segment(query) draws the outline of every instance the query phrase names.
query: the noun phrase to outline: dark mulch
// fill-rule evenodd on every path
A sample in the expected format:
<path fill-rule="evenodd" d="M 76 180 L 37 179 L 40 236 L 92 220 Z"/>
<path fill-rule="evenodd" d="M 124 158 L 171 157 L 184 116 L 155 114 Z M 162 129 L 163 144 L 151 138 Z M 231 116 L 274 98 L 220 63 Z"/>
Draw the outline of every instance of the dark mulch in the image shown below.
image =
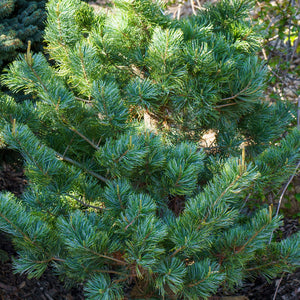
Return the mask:
<path fill-rule="evenodd" d="M 82 286 L 80 285 L 69 289 L 65 288 L 63 283 L 49 270 L 44 273 L 39 279 L 33 279 L 29 280 L 26 275 L 14 274 L 13 271 L 12 262 L 11 258 L 17 255 L 9 238 L 1 232 L 0 234 L 0 300 L 15 300 L 19 299 L 26 300 L 35 300 L 39 299 L 44 300 L 80 300 L 84 299 Z M 0 149 L 0 191 L 9 191 L 18 196 L 22 193 L 27 182 L 23 171 L 22 160 L 18 153 L 7 149 Z M 5 261 L 1 261 L 2 257 Z M 7 260 L 4 259 L 6 255 Z"/>
<path fill-rule="evenodd" d="M 84 299 L 82 286 L 74 287 L 70 289 L 65 288 L 62 282 L 55 276 L 51 272 L 51 270 L 47 271 L 38 279 L 27 279 L 25 275 L 13 274 L 12 263 L 10 259 L 8 261 L 0 263 L 0 300 L 35 300 L 39 299 L 44 300 L 80 300 Z M 4 250 L 9 255 L 7 256 L 12 257 L 16 255 L 15 251 L 10 241 L 7 236 L 0 234 L 0 249 Z"/>
<path fill-rule="evenodd" d="M 13 271 L 11 258 L 17 255 L 10 240 L 6 235 L 0 233 L 0 260 L 4 253 L 8 254 L 6 262 L 0 262 L 0 300 L 35 300 L 39 299 L 44 300 L 80 300 L 84 299 L 82 284 L 72 288 L 66 288 L 62 282 L 49 270 L 44 273 L 41 278 L 28 280 L 25 275 L 14 274 Z M 259 278 L 252 282 L 246 282 L 243 287 L 234 294 L 244 296 L 236 298 L 234 296 L 223 292 L 222 295 L 213 297 L 210 299 L 228 299 L 272 300 L 277 288 L 278 288 L 276 300 L 295 300 L 300 299 L 300 269 L 292 274 L 286 274 L 282 279 L 278 278 L 269 283 L 264 278 Z M 26 181 L 23 171 L 21 161 L 16 153 L 8 151 L 0 150 L 0 190 L 8 190 L 19 195 L 23 192 Z M 299 222 L 290 218 L 285 218 L 284 225 L 278 230 L 281 232 L 278 236 L 285 238 L 300 230 Z"/>
<path fill-rule="evenodd" d="M 13 193 L 17 196 L 21 194 L 24 190 L 24 188 L 27 182 L 24 173 L 21 156 L 17 152 L 7 149 L 0 149 L 0 191 L 9 191 Z"/>
<path fill-rule="evenodd" d="M 257 278 L 254 282 L 249 281 L 244 284 L 242 288 L 235 293 L 237 295 L 246 295 L 249 300 L 273 300 L 275 293 L 276 295 L 276 300 L 300 300 L 300 268 L 292 274 L 284 274 L 282 278 L 280 277 L 275 279 L 270 282 L 263 278 Z M 280 227 L 277 233 L 278 237 L 284 239 L 295 233 L 300 230 L 300 225 L 298 220 L 288 218 L 284 218 L 284 225 Z M 278 287 L 277 293 L 275 291 Z"/>
<path fill-rule="evenodd" d="M 261 278 L 252 283 L 246 283 L 243 288 L 239 293 L 245 295 L 251 300 L 257 300 L 261 299 L 266 300 L 273 300 L 277 286 L 279 286 L 276 298 L 276 300 L 295 300 L 300 299 L 300 268 L 295 273 L 284 276 L 282 280 L 278 278 L 269 283 L 264 279 Z"/>

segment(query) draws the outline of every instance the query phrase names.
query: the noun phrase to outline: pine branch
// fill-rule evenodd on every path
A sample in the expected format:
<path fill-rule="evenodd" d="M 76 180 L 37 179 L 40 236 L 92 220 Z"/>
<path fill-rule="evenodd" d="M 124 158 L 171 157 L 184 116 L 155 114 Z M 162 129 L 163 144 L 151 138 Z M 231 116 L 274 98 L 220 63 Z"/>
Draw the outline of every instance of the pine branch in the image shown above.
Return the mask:
<path fill-rule="evenodd" d="M 97 150 L 101 149 L 87 137 L 80 132 L 75 128 L 71 126 L 68 128 L 75 133 L 87 142 L 94 148 Z M 65 120 L 67 119 L 63 118 L 64 121 L 67 121 Z"/>
<path fill-rule="evenodd" d="M 93 209 L 101 210 L 101 211 L 105 209 L 104 207 L 100 207 L 91 205 L 86 203 L 83 201 L 82 201 L 76 197 L 72 195 L 68 194 L 65 195 L 69 197 L 70 197 L 81 204 L 86 207 L 95 208 Z"/>
<path fill-rule="evenodd" d="M 118 264 L 116 265 L 128 265 L 128 263 L 124 261 L 117 259 L 116 258 L 101 254 L 94 251 L 89 248 L 85 247 L 83 247 L 91 253 L 101 258 L 102 258 L 113 261 L 114 262 Z"/>
<path fill-rule="evenodd" d="M 93 171 L 88 169 L 83 165 L 76 161 L 57 152 L 56 151 L 56 155 L 61 158 L 61 159 L 71 163 L 72 164 L 78 167 L 83 170 L 87 173 L 100 180 L 104 182 L 108 182 L 108 179 L 107 179 Z"/>
<path fill-rule="evenodd" d="M 235 99 L 246 91 L 249 87 L 251 83 L 251 81 L 250 81 L 245 88 L 240 91 L 236 94 L 230 97 L 224 98 L 223 97 L 220 101 L 232 100 Z"/>
<path fill-rule="evenodd" d="M 244 209 L 258 189 L 263 195 L 295 174 L 295 165 L 299 166 L 299 131 L 289 129 L 296 119 L 293 107 L 279 102 L 270 106 L 261 102 L 265 85 L 266 69 L 256 56 L 259 46 L 258 35 L 249 27 L 248 12 L 252 2 L 248 0 L 224 0 L 197 12 L 196 16 L 174 20 L 163 14 L 159 4 L 150 0 L 117 0 L 116 5 L 109 13 L 95 14 L 89 6 L 77 0 L 48 0 L 48 17 L 45 39 L 49 56 L 53 59 L 53 68 L 41 54 L 31 54 L 29 45 L 26 56 L 13 63 L 2 80 L 13 91 L 21 91 L 34 97 L 34 102 L 14 102 L 0 96 L 0 138 L 11 148 L 20 151 L 27 163 L 28 188 L 20 202 L 0 197 L 0 228 L 13 236 L 19 252 L 19 259 L 15 260 L 15 270 L 39 278 L 50 263 L 57 273 L 84 284 L 85 296 L 90 299 L 123 299 L 126 287 L 139 290 L 143 299 L 151 288 L 151 297 L 162 298 L 208 299 L 224 283 L 230 288 L 249 276 L 261 274 L 270 278 L 284 271 L 292 271 L 299 263 L 299 237 L 268 244 L 271 232 L 281 226 L 280 217 L 263 208 L 250 217 Z M 206 131 L 213 131 L 212 146 L 205 154 L 199 142 Z M 155 121 L 155 128 L 145 128 L 147 114 Z M 290 132 L 284 139 L 278 138 Z M 219 96 L 232 95 L 223 99 Z"/>
<path fill-rule="evenodd" d="M 87 100 L 79 97 L 75 97 L 75 99 L 81 101 L 85 103 L 91 104 L 93 102 L 91 100 Z"/>
<path fill-rule="evenodd" d="M 31 43 L 32 42 L 28 41 L 27 55 L 24 55 L 25 59 L 26 62 L 28 66 L 43 88 L 44 90 L 47 94 L 49 93 L 47 88 L 44 84 L 42 80 L 38 74 L 36 72 L 33 67 L 33 60 L 31 52 Z"/>

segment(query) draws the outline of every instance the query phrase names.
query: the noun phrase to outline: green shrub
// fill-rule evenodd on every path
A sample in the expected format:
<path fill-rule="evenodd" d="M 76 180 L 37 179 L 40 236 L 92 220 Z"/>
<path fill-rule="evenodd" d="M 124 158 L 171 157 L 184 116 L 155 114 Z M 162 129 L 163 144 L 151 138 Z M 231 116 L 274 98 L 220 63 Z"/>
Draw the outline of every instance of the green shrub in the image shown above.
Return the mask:
<path fill-rule="evenodd" d="M 48 5 L 48 18 L 45 38 L 54 64 L 50 66 L 42 54 L 27 54 L 12 64 L 2 80 L 12 90 L 34 95 L 36 102 L 15 103 L 10 97 L 2 97 L 0 109 L 2 138 L 9 147 L 20 152 L 24 157 L 29 185 L 19 201 L 8 193 L 0 195 L 0 229 L 11 234 L 19 255 L 14 261 L 15 270 L 38 278 L 49 266 L 66 281 L 84 282 L 87 299 L 121 299 L 125 296 L 141 298 L 206 299 L 221 286 L 233 287 L 242 283 L 245 278 L 261 275 L 271 278 L 284 271 L 291 272 L 299 265 L 299 235 L 280 242 L 270 241 L 273 232 L 282 223 L 270 206 L 251 213 L 245 205 L 249 197 L 275 189 L 294 171 L 295 162 L 299 160 L 300 132 L 288 127 L 293 118 L 293 109 L 283 102 L 268 106 L 262 102 L 265 72 L 255 53 L 259 47 L 258 38 L 245 20 L 250 1 L 223 1 L 190 18 L 177 21 L 170 19 L 156 2 L 141 0 L 116 2 L 116 8 L 107 14 L 97 15 L 78 0 L 51 0 Z M 217 134 L 214 145 L 204 150 L 197 142 L 208 129 Z M 282 140 L 277 139 L 284 133 L 288 135 Z"/>
<path fill-rule="evenodd" d="M 26 52 L 28 40 L 32 41 L 32 45 L 38 50 L 41 50 L 42 36 L 44 27 L 44 23 L 46 19 L 45 0 L 32 1 L 20 0 L 2 0 L 0 6 L 0 70 L 6 64 L 15 59 L 19 52 Z"/>

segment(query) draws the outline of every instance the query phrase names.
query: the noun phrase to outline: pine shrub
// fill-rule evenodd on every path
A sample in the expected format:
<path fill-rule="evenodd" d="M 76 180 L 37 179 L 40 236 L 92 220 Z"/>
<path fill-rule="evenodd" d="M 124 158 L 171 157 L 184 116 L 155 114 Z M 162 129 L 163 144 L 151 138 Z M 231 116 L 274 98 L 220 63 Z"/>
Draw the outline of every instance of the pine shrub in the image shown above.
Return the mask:
<path fill-rule="evenodd" d="M 22 91 L 36 100 L 17 103 L 9 96 L 1 98 L 1 139 L 7 146 L 20 152 L 25 160 L 28 185 L 20 200 L 6 192 L 0 195 L 0 229 L 11 235 L 18 252 L 14 265 L 16 272 L 25 273 L 30 277 L 39 277 L 49 267 L 67 283 L 83 282 L 87 299 L 122 299 L 126 297 L 144 299 L 206 299 L 221 286 L 232 288 L 243 283 L 244 279 L 262 275 L 270 279 L 282 272 L 292 272 L 299 264 L 299 234 L 277 243 L 273 232 L 281 225 L 281 219 L 270 206 L 262 206 L 251 212 L 246 204 L 276 190 L 295 170 L 295 163 L 299 160 L 300 132 L 290 126 L 294 121 L 294 109 L 286 103 L 265 104 L 263 98 L 266 70 L 256 55 L 260 39 L 252 30 L 247 15 L 252 2 L 247 0 L 225 0 L 198 12 L 197 16 L 175 21 L 165 14 L 160 2 L 144 0 L 119 0 L 111 11 L 96 14 L 84 3 L 77 0 L 50 0 L 47 7 L 48 16 L 45 34 L 51 65 L 42 54 L 32 54 L 30 50 L 11 65 L 1 80 L 13 91 Z M 204 148 L 199 141 L 208 130 L 215 134 L 214 144 Z"/>
<path fill-rule="evenodd" d="M 29 40 L 32 42 L 33 46 L 40 50 L 41 50 L 42 35 L 46 18 L 45 4 L 45 0 L 30 1 L 22 0 L 2 0 L 0 4 L 0 70 L 6 64 L 16 58 L 19 52 L 25 52 L 27 48 L 27 44 Z"/>

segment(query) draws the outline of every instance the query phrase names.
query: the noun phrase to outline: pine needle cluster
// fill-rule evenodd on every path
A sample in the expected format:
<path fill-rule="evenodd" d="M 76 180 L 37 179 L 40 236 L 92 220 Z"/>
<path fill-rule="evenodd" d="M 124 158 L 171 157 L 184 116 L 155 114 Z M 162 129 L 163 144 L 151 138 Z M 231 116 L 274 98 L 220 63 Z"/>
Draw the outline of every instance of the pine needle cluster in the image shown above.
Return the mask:
<path fill-rule="evenodd" d="M 252 212 L 247 209 L 246 202 L 277 189 L 293 172 L 300 155 L 300 131 L 290 128 L 295 119 L 293 107 L 285 103 L 265 104 L 263 98 L 266 69 L 256 56 L 260 39 L 250 26 L 247 15 L 252 2 L 248 0 L 224 0 L 186 19 L 174 20 L 165 14 L 160 2 L 145 0 L 117 0 L 112 11 L 96 13 L 80 0 L 50 0 L 47 6 L 48 15 L 45 36 L 51 65 L 42 54 L 27 53 L 11 64 L 1 81 L 13 91 L 22 91 L 36 100 L 18 103 L 8 96 L 0 99 L 0 138 L 7 146 L 20 152 L 24 158 L 29 185 L 21 198 L 17 199 L 8 193 L 0 194 L 0 229 L 11 235 L 19 254 L 14 263 L 15 272 L 25 273 L 30 277 L 40 277 L 49 266 L 66 282 L 83 282 L 87 299 L 122 299 L 126 297 L 161 299 L 207 299 L 221 286 L 232 288 L 242 284 L 244 279 L 260 275 L 271 278 L 283 272 L 290 272 L 300 265 L 299 234 L 277 243 L 272 233 L 283 223 L 270 205 Z M 213 131 L 216 137 L 213 147 L 202 147 L 199 141 L 207 130 Z"/>

